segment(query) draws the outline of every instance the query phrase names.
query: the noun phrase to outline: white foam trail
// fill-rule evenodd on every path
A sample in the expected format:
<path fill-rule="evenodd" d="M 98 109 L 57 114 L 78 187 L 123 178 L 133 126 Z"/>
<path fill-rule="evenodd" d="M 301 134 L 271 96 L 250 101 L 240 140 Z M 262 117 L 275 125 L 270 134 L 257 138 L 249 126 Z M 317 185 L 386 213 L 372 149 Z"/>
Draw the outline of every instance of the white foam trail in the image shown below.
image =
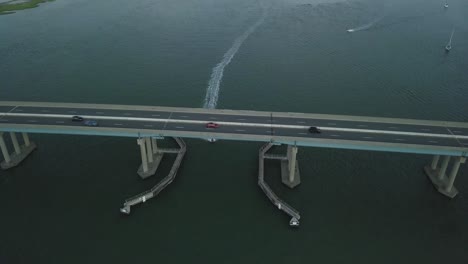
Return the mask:
<path fill-rule="evenodd" d="M 213 68 L 210 80 L 209 81 L 205 99 L 204 108 L 208 108 L 212 109 L 216 108 L 217 103 L 219 94 L 220 84 L 222 80 L 223 76 L 224 69 L 231 61 L 243 43 L 256 29 L 265 19 L 265 12 L 258 20 L 258 21 L 251 26 L 240 36 L 236 39 L 231 47 L 224 55 L 222 60 Z"/>

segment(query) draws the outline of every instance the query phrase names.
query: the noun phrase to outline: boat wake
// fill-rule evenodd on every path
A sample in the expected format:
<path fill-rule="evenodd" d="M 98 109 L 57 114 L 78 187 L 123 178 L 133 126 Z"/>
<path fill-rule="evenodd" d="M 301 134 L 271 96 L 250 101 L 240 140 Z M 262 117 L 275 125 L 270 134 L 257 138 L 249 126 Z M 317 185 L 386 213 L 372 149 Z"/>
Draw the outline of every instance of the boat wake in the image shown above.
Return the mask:
<path fill-rule="evenodd" d="M 220 86 L 223 76 L 224 68 L 230 63 L 232 59 L 236 54 L 243 43 L 256 29 L 263 22 L 265 18 L 265 12 L 263 15 L 241 35 L 235 40 L 231 47 L 224 55 L 222 60 L 213 68 L 210 80 L 209 80 L 204 104 L 204 108 L 208 108 L 212 109 L 216 108 L 219 94 Z"/>
<path fill-rule="evenodd" d="M 381 17 L 369 23 L 355 28 L 347 29 L 347 32 L 351 32 L 349 33 L 356 32 L 366 30 L 372 27 L 373 26 L 383 18 L 384 17 Z"/>

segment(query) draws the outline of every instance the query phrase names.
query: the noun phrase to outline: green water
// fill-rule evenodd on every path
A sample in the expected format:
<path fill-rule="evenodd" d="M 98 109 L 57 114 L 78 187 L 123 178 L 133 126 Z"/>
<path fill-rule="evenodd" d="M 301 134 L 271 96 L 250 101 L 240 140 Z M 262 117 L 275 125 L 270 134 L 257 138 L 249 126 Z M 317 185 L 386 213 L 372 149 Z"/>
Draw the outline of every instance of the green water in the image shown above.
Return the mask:
<path fill-rule="evenodd" d="M 180 1 L 160 0 L 108 1 L 58 0 L 39 7 L 0 17 L 0 100 L 50 101 L 202 107 L 212 70 L 237 38 L 266 11 L 265 21 L 248 37 L 225 70 L 220 89 L 218 108 L 246 109 L 362 115 L 445 120 L 468 122 L 468 1 L 452 0 L 447 11 L 440 0 L 386 1 L 327 1 L 287 0 L 283 1 L 209 0 Z M 135 174 L 140 162 L 136 139 L 121 138 L 31 135 L 39 149 L 17 168 L 0 172 L 0 198 L 3 202 L 0 217 L 0 263 L 215 263 L 468 263 L 468 168 L 464 164 L 455 183 L 460 193 L 456 199 L 449 200 L 437 193 L 422 171 L 431 156 L 308 148 L 298 150 L 302 184 L 292 192 L 280 184 L 278 163 L 267 163 L 267 179 L 277 193 L 301 212 L 301 227 L 296 230 L 288 227 L 289 218 L 272 206 L 256 184 L 258 143 L 220 142 L 212 144 L 197 140 L 188 140 L 188 153 L 175 181 L 155 199 L 135 208 L 129 217 L 120 215 L 118 210 L 126 198 L 149 188 L 170 169 L 171 157 L 164 160 L 159 176 L 143 181 Z M 453 27 L 455 31 L 450 54 L 443 52 Z M 366 30 L 348 33 L 347 29 L 359 27 L 377 21 Z"/>

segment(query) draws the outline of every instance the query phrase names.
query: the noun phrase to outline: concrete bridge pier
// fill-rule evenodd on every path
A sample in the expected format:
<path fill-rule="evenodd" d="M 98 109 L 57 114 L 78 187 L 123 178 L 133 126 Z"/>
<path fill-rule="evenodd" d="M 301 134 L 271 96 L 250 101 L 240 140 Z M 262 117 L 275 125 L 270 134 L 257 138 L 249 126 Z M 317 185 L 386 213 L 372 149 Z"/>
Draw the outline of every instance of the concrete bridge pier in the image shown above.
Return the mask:
<path fill-rule="evenodd" d="M 30 142 L 29 137 L 27 133 L 22 133 L 24 145 L 20 145 L 15 132 L 10 132 L 11 140 L 14 148 L 14 152 L 10 154 L 4 140 L 3 136 L 3 132 L 0 132 L 0 148 L 5 160 L 0 163 L 0 167 L 4 170 L 17 166 L 34 150 L 36 149 L 36 145 L 34 142 Z"/>
<path fill-rule="evenodd" d="M 466 159 L 465 157 L 454 157 L 454 162 L 451 170 L 449 176 L 445 175 L 451 158 L 450 156 L 444 156 L 440 167 L 438 167 L 438 163 L 440 158 L 439 154 L 433 157 L 431 165 L 424 168 L 427 175 L 437 190 L 444 195 L 450 198 L 454 198 L 458 193 L 458 191 L 453 185 L 459 169 L 461 163 L 465 163 Z"/>
<path fill-rule="evenodd" d="M 142 163 L 137 172 L 142 179 L 145 179 L 155 174 L 158 167 L 163 157 L 163 153 L 158 150 L 156 139 L 149 137 L 141 138 L 137 139 L 137 143 L 140 147 L 140 151 L 141 155 Z"/>
<path fill-rule="evenodd" d="M 168 186 L 174 180 L 178 170 L 181 166 L 182 160 L 186 152 L 186 144 L 182 139 L 178 138 L 174 138 L 180 148 L 176 149 L 157 149 L 156 138 L 144 138 L 137 141 L 140 146 L 141 153 L 143 162 L 149 157 L 154 157 L 153 162 L 147 163 L 148 173 L 152 168 L 152 166 L 155 166 L 155 171 L 162 157 L 162 153 L 177 154 L 177 156 L 169 173 L 166 177 L 165 177 L 158 183 L 150 189 L 132 197 L 126 200 L 125 201 L 123 207 L 120 208 L 120 212 L 124 214 L 130 214 L 132 206 L 143 203 L 159 194 L 159 192 Z M 141 170 L 144 164 L 144 162 L 140 168 Z M 158 162 L 156 166 L 151 164 L 154 164 Z"/>
<path fill-rule="evenodd" d="M 286 159 L 282 160 L 281 163 L 281 167 L 282 183 L 291 188 L 293 188 L 300 184 L 300 178 L 299 167 L 298 162 L 296 157 L 297 155 L 298 150 L 297 146 L 288 145 L 287 148 L 287 152 Z"/>

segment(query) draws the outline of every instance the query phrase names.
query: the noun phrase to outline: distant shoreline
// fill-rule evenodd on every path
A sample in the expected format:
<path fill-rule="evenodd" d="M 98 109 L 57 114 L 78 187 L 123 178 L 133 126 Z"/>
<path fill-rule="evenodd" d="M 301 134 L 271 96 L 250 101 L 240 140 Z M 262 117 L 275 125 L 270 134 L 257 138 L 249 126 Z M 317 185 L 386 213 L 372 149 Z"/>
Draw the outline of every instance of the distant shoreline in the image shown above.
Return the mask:
<path fill-rule="evenodd" d="M 14 11 L 32 8 L 38 7 L 37 6 L 41 3 L 49 2 L 55 0 L 0 0 L 0 15 L 14 13 Z"/>

